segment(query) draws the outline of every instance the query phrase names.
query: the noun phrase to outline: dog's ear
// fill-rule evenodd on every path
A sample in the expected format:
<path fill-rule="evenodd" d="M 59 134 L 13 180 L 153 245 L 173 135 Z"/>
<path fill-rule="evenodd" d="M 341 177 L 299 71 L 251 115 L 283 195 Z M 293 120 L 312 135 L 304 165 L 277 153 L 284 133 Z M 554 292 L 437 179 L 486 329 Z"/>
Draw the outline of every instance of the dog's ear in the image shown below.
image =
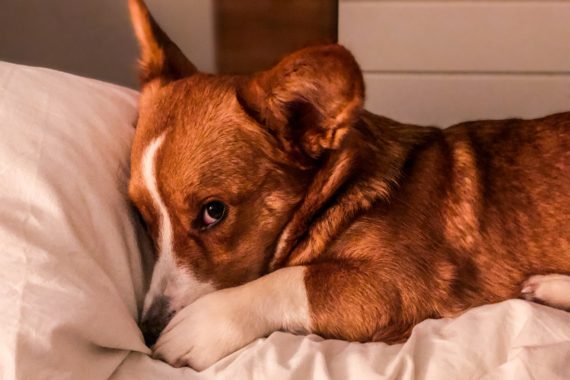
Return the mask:
<path fill-rule="evenodd" d="M 139 74 L 142 86 L 155 79 L 159 79 L 162 82 L 167 82 L 191 75 L 197 71 L 196 67 L 187 59 L 179 48 L 170 39 L 151 16 L 147 7 L 142 0 L 129 0 L 129 6 L 132 24 L 134 28 L 135 34 L 140 46 Z"/>
<path fill-rule="evenodd" d="M 334 44 L 306 48 L 288 56 L 271 69 L 248 77 L 238 86 L 237 96 L 244 109 L 260 123 L 268 128 L 278 139 L 285 150 L 303 154 L 313 159 L 318 159 L 325 150 L 338 148 L 346 133 L 357 118 L 362 108 L 364 97 L 364 85 L 361 71 L 352 54 L 342 46 Z"/>

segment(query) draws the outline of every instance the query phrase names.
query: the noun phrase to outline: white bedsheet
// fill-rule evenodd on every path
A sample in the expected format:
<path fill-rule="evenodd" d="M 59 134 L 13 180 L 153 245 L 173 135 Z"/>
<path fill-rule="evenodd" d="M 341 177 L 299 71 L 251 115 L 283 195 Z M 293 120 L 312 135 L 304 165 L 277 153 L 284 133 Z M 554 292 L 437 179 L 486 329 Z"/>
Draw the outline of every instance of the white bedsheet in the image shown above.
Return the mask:
<path fill-rule="evenodd" d="M 163 363 L 158 363 L 139 353 L 131 353 L 114 375 L 112 379 L 208 379 L 369 379 L 511 379 L 515 380 L 534 379 L 539 380 L 570 379 L 570 314 L 518 299 L 471 310 L 457 319 L 429 320 L 422 323 L 415 328 L 411 337 L 406 343 L 390 346 L 380 343 L 351 343 L 335 340 L 324 340 L 316 336 L 302 337 L 280 332 L 276 332 L 266 339 L 261 339 L 224 359 L 200 374 L 189 369 L 177 370 Z"/>
<path fill-rule="evenodd" d="M 418 325 L 406 344 L 389 346 L 381 343 L 358 344 L 276 332 L 231 355 L 201 374 L 187 368 L 177 369 L 150 358 L 137 324 L 148 273 L 148 252 L 137 238 L 138 223 L 129 208 L 126 193 L 130 141 L 133 135 L 132 124 L 136 115 L 137 92 L 116 86 L 49 70 L 0 63 L 0 380 L 81 379 L 269 379 L 570 379 L 570 313 L 517 300 L 476 308 L 453 320 L 430 320 Z"/>

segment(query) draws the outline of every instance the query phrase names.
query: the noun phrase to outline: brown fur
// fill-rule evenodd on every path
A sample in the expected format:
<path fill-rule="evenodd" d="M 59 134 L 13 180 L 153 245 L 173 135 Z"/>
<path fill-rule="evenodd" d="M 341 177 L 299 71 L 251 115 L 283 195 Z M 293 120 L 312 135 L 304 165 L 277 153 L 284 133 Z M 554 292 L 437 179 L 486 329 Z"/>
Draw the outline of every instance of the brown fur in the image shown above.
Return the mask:
<path fill-rule="evenodd" d="M 283 266 L 307 265 L 306 284 L 314 334 L 359 341 L 379 340 L 393 342 L 405 339 L 415 324 L 425 319 L 456 315 L 467 308 L 519 296 L 521 283 L 531 274 L 570 272 L 570 112 L 533 120 L 483 121 L 464 123 L 443 130 L 401 124 L 362 110 L 364 91 L 362 76 L 353 56 L 340 45 L 319 46 L 296 52 L 268 71 L 244 77 L 216 76 L 196 73 L 149 17 L 141 1 L 130 0 L 142 50 L 142 89 L 139 120 L 132 153 L 131 197 L 155 235 L 157 222 L 140 178 L 140 160 L 144 148 L 164 130 L 168 136 L 157 157 L 158 188 L 173 218 L 176 255 L 180 265 L 188 266 L 202 281 L 211 281 L 219 288 L 239 285 Z M 220 199 L 229 205 L 228 217 L 212 230 L 200 231 L 194 226 L 205 200 Z"/>
<path fill-rule="evenodd" d="M 539 273 L 570 273 L 570 216 L 566 211 L 570 204 L 570 112 L 536 120 L 482 121 L 462 124 L 443 130 L 422 130 L 400 126 L 388 126 L 388 120 L 365 114 L 362 121 L 363 126 L 388 136 L 392 129 L 396 140 L 422 134 L 424 141 L 412 143 L 405 154 L 405 162 L 394 156 L 403 165 L 388 197 L 378 197 L 374 206 L 366 210 L 329 245 L 324 253 L 310 259 L 308 281 L 315 281 L 309 292 L 311 311 L 322 335 L 339 337 L 338 332 L 330 327 L 338 323 L 339 315 L 330 312 L 331 308 L 343 309 L 351 326 L 350 339 L 368 340 L 373 337 L 391 341 L 404 339 L 414 324 L 428 317 L 452 316 L 470 307 L 517 297 L 520 291 L 520 285 L 529 275 Z M 339 269 L 352 268 L 356 275 L 354 281 L 364 278 L 359 286 L 340 286 L 332 273 Z M 315 264 L 336 265 L 327 271 L 334 284 L 321 288 L 316 285 L 325 283 L 323 268 L 315 269 Z M 362 306 L 345 304 L 356 298 L 367 300 L 368 311 L 361 310 Z M 350 315 L 361 317 L 365 314 L 376 323 L 351 322 Z M 354 182 L 347 180 L 345 187 L 361 187 L 363 179 Z M 334 294 L 324 297 L 322 290 L 334 288 Z M 319 236 L 308 236 L 306 240 L 319 240 Z M 356 296 L 349 294 L 354 291 L 367 292 Z M 327 221 L 333 225 L 341 221 Z"/>

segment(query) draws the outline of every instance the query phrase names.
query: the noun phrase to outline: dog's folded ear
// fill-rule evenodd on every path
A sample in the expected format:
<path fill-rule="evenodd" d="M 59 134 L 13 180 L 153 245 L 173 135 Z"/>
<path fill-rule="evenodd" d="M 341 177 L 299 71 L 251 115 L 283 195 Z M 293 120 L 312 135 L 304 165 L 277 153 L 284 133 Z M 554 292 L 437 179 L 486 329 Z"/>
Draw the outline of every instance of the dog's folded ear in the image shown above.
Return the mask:
<path fill-rule="evenodd" d="M 178 47 L 170 39 L 151 16 L 148 9 L 142 0 L 129 0 L 129 6 L 131 18 L 136 37 L 140 46 L 140 69 L 139 74 L 142 86 L 155 79 L 159 79 L 162 83 L 182 78 L 191 75 L 197 71 L 196 67 L 189 61 Z"/>
<path fill-rule="evenodd" d="M 260 123 L 270 129 L 271 133 L 275 135 L 283 146 L 284 150 L 304 154 L 313 159 L 319 158 L 325 150 L 338 148 L 349 129 L 357 119 L 363 105 L 364 95 L 364 85 L 361 71 L 352 54 L 342 46 L 334 44 L 307 48 L 289 55 L 271 69 L 248 77 L 238 86 L 237 96 L 244 109 Z"/>

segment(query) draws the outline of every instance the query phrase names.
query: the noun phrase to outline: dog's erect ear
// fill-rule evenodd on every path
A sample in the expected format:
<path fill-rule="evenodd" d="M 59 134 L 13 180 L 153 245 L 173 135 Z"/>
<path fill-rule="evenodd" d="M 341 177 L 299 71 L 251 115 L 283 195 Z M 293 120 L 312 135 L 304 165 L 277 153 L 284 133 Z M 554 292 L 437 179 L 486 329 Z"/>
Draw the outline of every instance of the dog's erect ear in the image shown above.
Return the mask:
<path fill-rule="evenodd" d="M 364 87 L 362 74 L 359 67 L 351 53 L 341 45 L 324 45 L 304 49 L 287 56 L 272 69 L 252 75 L 242 82 L 238 88 L 238 98 L 243 107 L 260 123 L 268 127 L 283 145 L 285 150 L 306 154 L 316 160 L 325 150 L 338 148 L 343 138 L 357 118 L 362 108 L 364 97 Z"/>
<path fill-rule="evenodd" d="M 179 48 L 170 39 L 159 26 L 150 14 L 148 9 L 142 0 L 129 0 L 129 6 L 131 18 L 135 33 L 140 46 L 141 54 L 140 61 L 140 78 L 143 85 L 154 79 L 159 79 L 164 82 L 166 82 L 188 76 L 196 72 L 196 67 L 187 59 Z"/>

